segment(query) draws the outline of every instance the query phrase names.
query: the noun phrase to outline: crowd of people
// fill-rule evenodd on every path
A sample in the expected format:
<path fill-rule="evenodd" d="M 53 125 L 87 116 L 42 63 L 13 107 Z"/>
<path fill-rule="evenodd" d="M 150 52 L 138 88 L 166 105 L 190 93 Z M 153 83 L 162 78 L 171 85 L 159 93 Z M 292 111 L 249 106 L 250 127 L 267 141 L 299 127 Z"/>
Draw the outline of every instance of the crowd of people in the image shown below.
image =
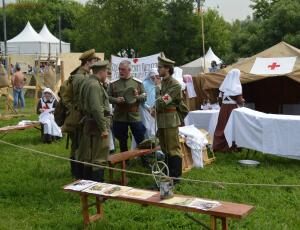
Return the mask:
<path fill-rule="evenodd" d="M 131 76 L 131 63 L 123 60 L 119 65 L 119 79 L 109 81 L 109 62 L 96 57 L 95 50 L 88 50 L 80 56 L 81 65 L 72 72 L 68 80 L 63 83 L 59 93 L 60 99 L 59 108 L 55 112 L 57 122 L 68 135 L 71 141 L 71 159 L 98 165 L 106 165 L 111 143 L 111 136 L 118 140 L 121 152 L 128 151 L 128 131 L 130 130 L 137 145 L 147 138 L 155 137 L 157 133 L 161 149 L 166 157 L 166 162 L 169 167 L 171 177 L 180 177 L 182 172 L 182 159 L 179 142 L 178 128 L 182 123 L 179 105 L 183 105 L 182 93 L 180 83 L 172 77 L 175 62 L 167 58 L 163 55 L 158 58 L 158 68 L 153 68 L 146 79 L 142 81 Z M 95 167 L 71 161 L 71 171 L 74 178 L 79 179 L 90 179 L 96 181 L 104 181 L 104 170 L 100 167 Z"/>

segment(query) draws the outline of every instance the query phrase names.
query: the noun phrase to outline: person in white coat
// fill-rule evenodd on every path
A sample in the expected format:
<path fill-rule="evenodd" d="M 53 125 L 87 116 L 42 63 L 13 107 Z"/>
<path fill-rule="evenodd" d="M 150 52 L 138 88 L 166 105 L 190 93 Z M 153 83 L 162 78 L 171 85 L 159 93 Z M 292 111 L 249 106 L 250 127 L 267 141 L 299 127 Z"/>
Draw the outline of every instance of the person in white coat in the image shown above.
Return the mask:
<path fill-rule="evenodd" d="M 54 93 L 50 88 L 45 88 L 37 106 L 37 114 L 39 114 L 39 120 L 41 123 L 43 127 L 43 136 L 42 138 L 44 143 L 50 143 L 54 140 L 60 139 L 62 137 L 62 133 L 60 128 L 56 123 L 54 119 L 54 112 L 57 105 L 58 101 L 55 94 Z"/>

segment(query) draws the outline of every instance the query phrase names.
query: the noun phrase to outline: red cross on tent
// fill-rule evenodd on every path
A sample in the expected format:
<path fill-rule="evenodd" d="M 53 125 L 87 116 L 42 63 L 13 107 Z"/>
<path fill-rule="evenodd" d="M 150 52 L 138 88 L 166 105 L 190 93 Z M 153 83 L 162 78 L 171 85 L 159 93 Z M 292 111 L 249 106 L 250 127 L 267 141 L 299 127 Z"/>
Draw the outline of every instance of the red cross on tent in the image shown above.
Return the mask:
<path fill-rule="evenodd" d="M 278 66 L 279 67 L 281 66 L 279 65 L 275 62 L 273 62 L 272 65 L 268 65 L 268 69 L 269 67 L 271 70 L 275 70 Z"/>
<path fill-rule="evenodd" d="M 297 57 L 282 57 L 262 58 L 258 58 L 260 57 L 256 58 L 254 63 L 250 72 L 251 74 L 260 75 L 271 75 L 275 76 L 287 74 L 292 72 L 294 68 L 295 63 L 297 59 Z"/>

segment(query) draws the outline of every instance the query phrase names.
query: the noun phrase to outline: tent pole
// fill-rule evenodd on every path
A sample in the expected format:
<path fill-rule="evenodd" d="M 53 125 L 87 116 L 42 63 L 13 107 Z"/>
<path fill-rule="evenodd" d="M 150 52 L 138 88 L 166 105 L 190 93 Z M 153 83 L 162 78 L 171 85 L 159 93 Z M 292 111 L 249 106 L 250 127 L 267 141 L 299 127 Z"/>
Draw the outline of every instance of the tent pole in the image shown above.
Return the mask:
<path fill-rule="evenodd" d="M 5 0 L 2 0 L 2 4 L 3 16 L 3 26 L 4 42 L 4 51 L 5 61 L 7 73 L 9 70 L 7 55 L 7 38 L 6 21 L 6 5 Z"/>

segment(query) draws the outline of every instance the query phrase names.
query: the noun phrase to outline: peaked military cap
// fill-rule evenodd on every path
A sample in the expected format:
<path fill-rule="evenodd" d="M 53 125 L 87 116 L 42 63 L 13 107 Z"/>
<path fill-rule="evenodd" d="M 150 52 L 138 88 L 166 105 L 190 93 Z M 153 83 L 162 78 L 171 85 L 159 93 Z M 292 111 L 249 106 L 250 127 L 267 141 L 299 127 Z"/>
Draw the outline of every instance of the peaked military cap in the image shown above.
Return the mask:
<path fill-rule="evenodd" d="M 108 67 L 109 63 L 109 61 L 105 60 L 103 61 L 98 61 L 94 63 L 91 65 L 91 69 L 106 69 Z"/>
<path fill-rule="evenodd" d="M 164 53 L 160 53 L 162 54 L 158 57 L 158 65 L 161 66 L 173 66 L 175 65 L 175 61 L 169 59 L 165 57 Z"/>
<path fill-rule="evenodd" d="M 94 59 L 100 59 L 100 58 L 96 56 L 96 54 L 95 49 L 91 49 L 91 50 L 86 51 L 83 53 L 82 54 L 79 58 L 79 60 L 84 61 L 88 61 Z"/>

